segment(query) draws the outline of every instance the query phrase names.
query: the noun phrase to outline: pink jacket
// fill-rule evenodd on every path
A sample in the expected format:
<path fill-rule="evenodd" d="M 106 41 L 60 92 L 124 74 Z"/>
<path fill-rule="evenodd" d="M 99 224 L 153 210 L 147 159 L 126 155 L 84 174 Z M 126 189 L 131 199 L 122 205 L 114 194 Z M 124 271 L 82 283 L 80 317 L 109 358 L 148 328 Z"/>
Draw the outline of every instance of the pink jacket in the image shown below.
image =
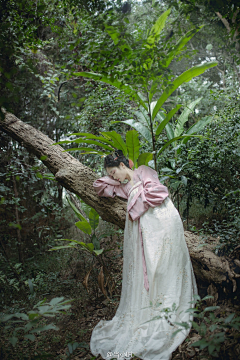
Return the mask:
<path fill-rule="evenodd" d="M 159 180 L 157 172 L 153 169 L 145 165 L 140 166 L 134 170 L 133 179 L 134 183 L 141 181 L 142 184 L 138 188 L 138 192 L 134 196 L 131 201 L 128 205 L 127 210 L 131 216 L 132 220 L 136 220 L 148 210 L 149 206 L 154 207 L 158 206 L 165 200 L 168 195 L 168 191 L 166 186 L 162 185 Z M 118 180 L 114 180 L 112 176 L 107 175 L 103 177 L 96 180 L 93 185 L 98 195 L 102 197 L 112 197 L 119 196 L 125 199 L 128 199 L 129 193 L 132 187 L 133 186 L 129 182 L 125 184 L 121 184 Z"/>
<path fill-rule="evenodd" d="M 144 165 L 142 165 L 133 171 L 133 183 L 141 182 L 138 187 L 138 190 L 128 205 L 127 210 L 131 216 L 132 220 L 138 220 L 138 224 L 142 253 L 144 281 L 144 285 L 147 291 L 149 291 L 149 286 L 143 242 L 142 233 L 140 223 L 140 216 L 144 214 L 148 210 L 149 206 L 154 207 L 158 206 L 165 200 L 168 195 L 168 191 L 166 187 L 159 182 L 158 175 L 156 171 L 149 167 Z M 113 197 L 116 195 L 121 197 L 127 199 L 133 187 L 130 182 L 122 184 L 118 181 L 113 179 L 113 177 L 108 175 L 98 179 L 92 184 L 100 197 Z"/>

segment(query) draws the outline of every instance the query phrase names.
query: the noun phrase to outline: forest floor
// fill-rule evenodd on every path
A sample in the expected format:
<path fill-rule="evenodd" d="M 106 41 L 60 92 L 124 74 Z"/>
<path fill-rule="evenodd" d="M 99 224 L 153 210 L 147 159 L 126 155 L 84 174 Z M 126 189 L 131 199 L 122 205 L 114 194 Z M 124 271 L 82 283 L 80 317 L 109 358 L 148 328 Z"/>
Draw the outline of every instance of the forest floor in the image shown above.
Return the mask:
<path fill-rule="evenodd" d="M 50 330 L 36 334 L 36 341 L 20 339 L 14 348 L 9 342 L 1 329 L 0 346 L 0 360 L 46 359 L 63 360 L 69 359 L 94 360 L 92 359 L 101 360 L 101 356 L 95 357 L 90 353 L 89 345 L 91 334 L 93 329 L 100 320 L 109 320 L 113 318 L 119 303 L 121 291 L 122 255 L 121 239 L 117 236 L 113 236 L 110 240 L 113 251 L 106 259 L 106 264 L 112 275 L 116 284 L 115 292 L 108 301 L 99 288 L 97 278 L 99 271 L 99 266 L 93 269 L 89 277 L 87 288 L 83 287 L 83 281 L 91 265 L 90 258 L 80 259 L 73 253 L 62 262 L 60 271 L 56 272 L 56 277 L 47 277 L 51 272 L 47 273 L 45 265 L 46 281 L 49 281 L 48 286 L 47 301 L 55 297 L 62 296 L 66 299 L 74 299 L 71 307 L 65 315 L 57 315 L 56 318 L 46 318 L 41 321 L 43 325 L 54 323 L 59 327 L 58 331 L 54 330 Z M 199 347 L 191 347 L 191 344 L 201 339 L 199 334 L 193 327 L 187 338 L 176 350 L 173 354 L 172 360 L 182 359 L 207 360 L 207 359 L 236 360 L 240 357 L 240 347 L 239 338 L 236 340 L 234 333 L 229 332 L 228 341 L 221 346 L 221 351 L 218 357 L 211 357 L 208 353 L 207 348 L 199 351 Z M 229 314 L 234 313 L 240 316 L 240 309 L 238 304 L 226 300 L 216 303 L 220 307 L 214 311 L 215 317 L 227 317 Z M 46 252 L 44 256 L 48 257 L 49 269 L 53 270 L 56 262 L 56 252 Z M 42 299 L 42 294 L 34 299 L 33 305 Z M 217 239 L 209 238 L 209 243 L 217 243 Z M 135 357 L 131 360 L 139 360 L 139 358 Z M 15 305 L 13 304 L 11 310 L 13 311 Z M 104 248 L 104 239 L 101 244 Z M 19 303 L 16 309 L 19 310 Z"/>

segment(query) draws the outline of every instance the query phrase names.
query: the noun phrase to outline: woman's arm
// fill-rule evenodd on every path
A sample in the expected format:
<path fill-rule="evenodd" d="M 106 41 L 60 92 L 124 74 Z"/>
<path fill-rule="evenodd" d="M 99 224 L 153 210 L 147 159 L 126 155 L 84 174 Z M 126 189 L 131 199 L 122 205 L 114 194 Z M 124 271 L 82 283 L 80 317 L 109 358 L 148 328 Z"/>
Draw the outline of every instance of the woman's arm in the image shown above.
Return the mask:
<path fill-rule="evenodd" d="M 132 220 L 136 220 L 147 211 L 150 206 L 155 207 L 161 204 L 168 196 L 168 191 L 167 187 L 160 183 L 157 172 L 151 168 L 145 165 L 142 165 L 138 168 L 140 180 L 142 181 L 142 185 L 139 189 L 138 193 L 134 196 L 127 209 Z"/>
<path fill-rule="evenodd" d="M 110 176 L 105 176 L 103 177 L 98 179 L 94 181 L 93 186 L 100 197 L 115 197 L 116 195 L 126 199 L 128 198 L 126 193 L 124 192 L 123 187 L 123 186 L 119 181 L 115 180 Z"/>

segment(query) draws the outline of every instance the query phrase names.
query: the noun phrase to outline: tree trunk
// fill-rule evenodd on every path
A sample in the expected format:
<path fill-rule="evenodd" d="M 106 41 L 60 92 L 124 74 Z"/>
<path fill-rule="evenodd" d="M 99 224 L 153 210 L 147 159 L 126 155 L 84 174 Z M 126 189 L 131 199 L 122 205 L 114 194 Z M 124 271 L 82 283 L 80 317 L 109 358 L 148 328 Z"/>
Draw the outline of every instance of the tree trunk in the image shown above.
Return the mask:
<path fill-rule="evenodd" d="M 64 149 L 58 145 L 50 146 L 55 142 L 44 134 L 28 124 L 26 124 L 10 113 L 5 112 L 5 119 L 0 121 L 0 129 L 24 145 L 28 150 L 39 158 L 44 157 L 42 161 L 55 176 L 56 180 L 67 189 L 76 194 L 87 204 L 94 208 L 98 212 L 102 219 L 112 223 L 124 229 L 126 214 L 126 201 L 117 197 L 113 198 L 107 198 L 99 197 L 93 187 L 93 182 L 99 177 L 89 168 L 85 166 L 67 152 L 63 152 Z M 209 293 L 217 298 L 219 296 L 236 296 L 236 291 L 240 288 L 239 279 L 240 275 L 235 274 L 240 272 L 240 263 L 239 259 L 228 259 L 224 257 L 218 257 L 212 251 L 210 246 L 199 247 L 200 243 L 200 239 L 193 233 L 186 231 L 185 236 L 192 262 L 198 285 L 205 285 Z"/>

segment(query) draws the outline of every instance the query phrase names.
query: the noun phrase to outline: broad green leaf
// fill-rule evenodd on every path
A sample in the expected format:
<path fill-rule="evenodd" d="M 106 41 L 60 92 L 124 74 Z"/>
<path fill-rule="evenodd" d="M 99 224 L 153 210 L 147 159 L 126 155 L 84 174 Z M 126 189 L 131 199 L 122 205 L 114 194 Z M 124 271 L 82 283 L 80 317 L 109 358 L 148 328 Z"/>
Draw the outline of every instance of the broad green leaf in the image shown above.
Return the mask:
<path fill-rule="evenodd" d="M 202 339 L 198 341 L 191 344 L 191 346 L 198 347 L 202 350 L 203 349 L 208 346 L 208 342 L 204 339 Z"/>
<path fill-rule="evenodd" d="M 209 344 L 208 347 L 208 351 L 211 356 L 216 348 L 215 344 Z"/>
<path fill-rule="evenodd" d="M 72 248 L 75 246 L 73 245 L 64 245 L 62 246 L 57 246 L 50 249 L 47 251 L 52 251 L 68 248 Z"/>
<path fill-rule="evenodd" d="M 129 158 L 133 161 L 134 165 L 135 167 L 139 156 L 139 150 L 140 146 L 138 132 L 135 130 L 129 130 L 126 134 L 126 144 Z"/>
<path fill-rule="evenodd" d="M 94 135 L 90 133 L 73 133 L 71 134 L 66 135 L 69 136 L 73 136 L 73 135 L 77 136 L 81 136 L 86 138 L 87 139 L 94 139 L 110 145 L 112 145 L 112 142 L 108 140 L 104 137 Z"/>
<path fill-rule="evenodd" d="M 127 150 L 126 145 L 122 138 L 120 134 L 119 134 L 115 131 L 109 131 L 107 132 L 100 132 L 101 134 L 106 136 L 110 138 L 111 138 L 112 142 L 113 142 L 113 146 L 118 149 L 123 151 L 124 156 L 127 156 Z M 111 149 L 110 149 L 111 151 L 113 150 Z"/>
<path fill-rule="evenodd" d="M 138 164 L 138 167 L 142 165 L 144 165 L 148 166 L 149 160 L 150 162 L 153 158 L 153 154 L 148 152 L 144 152 L 146 153 L 143 153 L 139 156 L 137 164 Z"/>
<path fill-rule="evenodd" d="M 49 324 L 32 330 L 31 329 L 30 333 L 40 332 L 48 330 L 59 330 L 59 326 L 58 328 L 57 326 L 53 324 Z"/>
<path fill-rule="evenodd" d="M 168 139 L 170 140 L 174 138 L 174 131 L 172 125 L 170 123 L 167 123 L 166 127 L 165 125 L 165 129 L 167 134 Z"/>
<path fill-rule="evenodd" d="M 129 125 L 137 130 L 151 145 L 152 141 L 152 138 L 151 133 L 147 127 L 143 125 L 139 122 L 133 119 L 128 119 L 130 120 L 120 121 L 112 121 L 112 123 L 115 123 L 119 122 L 124 123 L 128 125 Z"/>
<path fill-rule="evenodd" d="M 30 322 L 26 324 L 25 329 L 27 331 L 34 326 L 41 316 L 41 315 L 37 313 L 34 311 L 29 311 L 28 314 Z"/>
<path fill-rule="evenodd" d="M 63 239 L 58 239 L 55 241 L 71 241 L 71 244 L 74 245 L 75 243 L 87 249 L 87 247 L 85 243 L 83 242 L 81 242 L 77 240 Z"/>
<path fill-rule="evenodd" d="M 235 313 L 233 313 L 229 315 L 224 321 L 226 323 L 227 323 L 231 322 L 235 315 Z"/>
<path fill-rule="evenodd" d="M 97 235 L 93 234 L 91 238 L 91 242 L 93 243 L 95 251 L 96 250 L 100 250 L 100 241 L 99 241 L 100 239 L 95 236 Z"/>
<path fill-rule="evenodd" d="M 203 25 L 198 28 L 193 29 L 187 32 L 177 43 L 177 44 L 170 48 L 163 62 L 161 62 L 161 65 L 166 68 L 170 65 L 171 61 L 181 52 L 184 47 L 191 39 L 204 25 Z"/>
<path fill-rule="evenodd" d="M 207 124 L 212 120 L 212 117 L 210 116 L 208 116 L 201 119 L 196 123 L 191 126 L 186 133 L 187 134 L 193 134 L 200 131 L 204 129 Z M 186 143 L 189 139 L 187 136 L 182 142 L 182 143 Z"/>
<path fill-rule="evenodd" d="M 166 11 L 158 18 L 156 22 L 152 27 L 149 35 L 147 39 L 147 43 L 145 46 L 148 48 L 152 47 L 159 38 L 159 36 L 165 25 L 166 20 L 169 15 L 171 11 L 171 8 Z"/>
<path fill-rule="evenodd" d="M 1 317 L 1 321 L 4 322 L 9 320 L 13 318 L 14 317 L 24 320 L 29 320 L 28 316 L 24 313 L 13 313 L 15 314 L 10 314 L 4 315 Z"/>
<path fill-rule="evenodd" d="M 9 339 L 9 340 L 11 344 L 15 347 L 16 344 L 18 340 L 17 337 L 14 336 Z"/>
<path fill-rule="evenodd" d="M 82 215 L 76 207 L 74 203 L 73 205 L 73 201 L 72 203 L 70 199 L 69 201 L 69 199 L 67 196 L 67 200 L 69 204 L 72 208 L 75 213 L 80 220 L 85 221 L 86 221 L 85 217 Z"/>
<path fill-rule="evenodd" d="M 111 151 L 112 149 L 111 147 L 98 141 L 94 140 L 91 140 L 79 138 L 78 139 L 72 140 L 65 140 L 61 142 L 53 144 L 53 145 L 61 143 L 73 143 L 77 144 L 82 143 L 90 144 L 94 145 L 99 146 L 107 150 Z"/>
<path fill-rule="evenodd" d="M 183 174 L 181 177 L 181 181 L 186 187 L 187 185 L 187 179 Z"/>
<path fill-rule="evenodd" d="M 213 311 L 220 308 L 219 306 L 209 306 L 211 307 L 206 307 L 203 311 L 203 312 L 212 311 Z"/>
<path fill-rule="evenodd" d="M 182 74 L 169 85 L 167 87 L 157 102 L 153 112 L 153 120 L 162 106 L 172 93 L 182 84 L 189 81 L 193 78 L 203 73 L 210 68 L 215 66 L 219 63 L 218 62 L 214 61 L 206 63 L 197 65 L 189 69 Z"/>
<path fill-rule="evenodd" d="M 180 105 L 178 105 L 168 113 L 164 120 L 161 122 L 156 131 L 156 137 L 158 137 L 162 131 L 166 126 L 171 119 L 174 115 L 179 109 L 182 105 L 178 104 Z M 173 134 L 174 136 L 174 133 Z"/>
<path fill-rule="evenodd" d="M 149 126 L 150 124 L 150 120 L 148 116 L 148 114 L 145 110 L 146 109 L 142 109 L 145 111 L 144 112 L 140 111 L 134 111 L 134 115 L 137 117 L 138 121 L 144 125 L 145 126 Z"/>
<path fill-rule="evenodd" d="M 74 224 L 80 229 L 80 230 L 89 235 L 91 235 L 92 229 L 89 223 L 85 220 L 86 221 L 79 221 Z"/>
<path fill-rule="evenodd" d="M 94 230 L 98 227 L 99 221 L 99 215 L 96 210 L 92 208 L 89 213 L 89 222 L 92 229 Z"/>
<path fill-rule="evenodd" d="M 87 248 L 91 251 L 89 252 L 93 252 L 94 248 L 94 245 L 91 243 L 88 243 L 86 244 Z"/>
<path fill-rule="evenodd" d="M 193 112 L 195 106 L 201 101 L 202 97 L 199 98 L 192 102 L 187 106 L 186 106 L 181 114 L 178 119 L 177 122 L 174 132 L 174 137 L 178 137 L 179 136 L 183 133 L 184 129 L 184 124 L 188 121 L 188 117 L 191 112 Z"/>
<path fill-rule="evenodd" d="M 92 154 L 105 155 L 107 151 L 103 152 L 102 151 L 89 148 L 81 147 L 77 147 L 79 148 L 73 148 L 64 150 L 63 152 L 80 151 L 86 151 L 82 153 L 80 153 L 80 155 L 83 154 Z M 114 149 L 110 150 L 113 151 L 113 150 Z"/>
<path fill-rule="evenodd" d="M 81 203 L 81 207 L 88 218 L 89 218 L 89 214 L 92 208 L 92 207 L 88 205 L 77 195 L 76 195 L 79 200 Z"/>
<path fill-rule="evenodd" d="M 74 76 L 81 76 L 86 77 L 92 79 L 96 81 L 101 81 L 105 83 L 109 84 L 121 90 L 126 94 L 130 96 L 136 100 L 139 103 L 147 110 L 147 106 L 146 105 L 141 99 L 139 96 L 129 85 L 121 83 L 120 81 L 116 79 L 112 79 L 100 74 L 93 73 L 89 72 L 76 72 L 78 73 L 73 73 Z"/>
<path fill-rule="evenodd" d="M 59 303 L 63 300 L 64 300 L 64 297 L 55 297 L 57 298 L 53 298 L 50 302 L 49 304 L 53 306 L 54 305 L 58 304 Z"/>
<path fill-rule="evenodd" d="M 35 336 L 31 334 L 26 334 L 28 335 L 24 335 L 25 340 L 26 339 L 30 339 L 28 340 L 34 341 L 35 340 Z"/>
<path fill-rule="evenodd" d="M 100 249 L 98 250 L 93 250 L 93 251 L 96 255 L 100 255 L 104 250 L 105 249 Z"/>
<path fill-rule="evenodd" d="M 120 33 L 115 27 L 107 25 L 108 24 L 104 24 L 106 30 L 109 35 L 112 39 L 115 45 L 117 45 L 119 41 L 119 36 L 121 35 Z"/>

